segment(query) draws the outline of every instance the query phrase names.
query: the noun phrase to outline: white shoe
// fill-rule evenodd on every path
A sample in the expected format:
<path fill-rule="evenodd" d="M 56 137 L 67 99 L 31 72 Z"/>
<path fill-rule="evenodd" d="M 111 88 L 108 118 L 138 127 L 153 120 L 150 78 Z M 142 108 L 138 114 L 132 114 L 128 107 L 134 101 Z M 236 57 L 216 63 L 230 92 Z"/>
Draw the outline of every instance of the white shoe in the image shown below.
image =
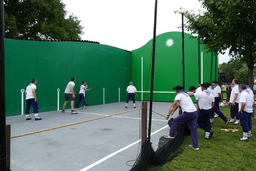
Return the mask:
<path fill-rule="evenodd" d="M 215 114 L 214 117 L 215 118 L 219 117 L 218 114 Z"/>
<path fill-rule="evenodd" d="M 210 123 L 213 123 L 213 118 L 210 118 Z"/>
<path fill-rule="evenodd" d="M 236 120 L 236 122 L 234 124 L 236 125 L 240 123 L 240 120 Z"/>
<path fill-rule="evenodd" d="M 194 145 L 189 145 L 189 147 L 195 150 L 199 150 L 199 148 L 196 148 L 192 146 Z"/>
<path fill-rule="evenodd" d="M 164 137 L 164 138 L 171 139 L 175 139 L 175 137 L 171 137 L 169 134 L 165 134 Z"/>
<path fill-rule="evenodd" d="M 231 118 L 229 121 L 230 123 L 235 121 L 234 120 L 234 119 Z"/>
<path fill-rule="evenodd" d="M 243 137 L 239 140 L 242 141 L 247 141 L 248 139 L 248 134 L 250 133 L 246 132 L 243 132 Z"/>

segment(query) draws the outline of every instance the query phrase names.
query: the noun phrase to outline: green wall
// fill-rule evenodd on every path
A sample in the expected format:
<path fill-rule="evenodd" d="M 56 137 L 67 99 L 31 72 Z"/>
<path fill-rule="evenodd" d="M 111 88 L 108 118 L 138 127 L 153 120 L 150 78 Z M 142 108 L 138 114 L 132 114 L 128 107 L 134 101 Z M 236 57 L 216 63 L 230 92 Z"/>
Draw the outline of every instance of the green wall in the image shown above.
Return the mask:
<path fill-rule="evenodd" d="M 182 58 L 182 32 L 169 32 L 157 36 L 156 39 L 155 70 L 154 83 L 154 91 L 159 91 L 159 93 L 154 93 L 153 100 L 156 101 L 173 101 L 175 94 L 170 92 L 173 92 L 172 88 L 178 85 L 183 85 Z M 192 39 L 190 34 L 185 33 L 184 45 L 185 45 L 184 52 L 185 50 L 185 74 L 184 72 L 185 80 L 185 90 L 189 91 L 188 90 L 191 85 L 197 86 L 201 82 L 211 82 L 218 79 L 217 71 L 218 65 L 218 57 L 211 54 L 207 54 L 205 48 L 204 50 L 202 45 L 200 48 L 200 54 L 201 58 L 200 60 L 202 68 L 200 75 L 202 81 L 199 81 L 198 50 L 198 39 Z M 140 48 L 132 51 L 132 79 L 138 91 L 150 91 L 151 74 L 152 44 L 152 40 L 151 40 Z M 141 92 L 137 97 L 144 100 L 149 100 L 149 93 L 144 93 L 141 97 Z M 171 47 L 171 43 L 168 46 L 167 40 L 170 42 L 174 42 Z M 160 92 L 169 92 L 164 94 Z"/>
<path fill-rule="evenodd" d="M 9 39 L 5 39 L 5 71 L 6 115 L 8 116 L 21 114 L 21 89 L 26 89 L 32 78 L 36 78 L 38 80 L 37 87 L 37 93 L 39 108 L 39 112 L 57 110 L 57 88 L 60 88 L 60 109 L 64 101 L 64 90 L 71 77 L 77 77 L 75 88 L 77 94 L 82 81 L 86 81 L 89 86 L 94 88 L 86 93 L 87 101 L 89 105 L 103 104 L 103 88 L 105 88 L 105 103 L 118 102 L 118 88 L 120 87 L 121 94 L 120 95 L 121 101 L 124 101 L 126 97 L 125 90 L 131 78 L 131 53 L 120 49 L 95 43 L 63 41 L 59 42 L 55 41 L 51 42 L 47 41 L 36 41 Z M 33 113 L 32 108 L 30 113 Z M 68 103 L 68 108 L 70 107 Z"/>

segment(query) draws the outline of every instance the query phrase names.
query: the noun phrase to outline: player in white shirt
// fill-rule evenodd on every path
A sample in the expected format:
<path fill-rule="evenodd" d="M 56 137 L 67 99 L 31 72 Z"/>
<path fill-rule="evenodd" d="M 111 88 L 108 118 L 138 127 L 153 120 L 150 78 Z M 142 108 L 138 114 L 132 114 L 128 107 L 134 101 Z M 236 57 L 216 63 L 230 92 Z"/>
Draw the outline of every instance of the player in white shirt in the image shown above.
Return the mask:
<path fill-rule="evenodd" d="M 78 108 L 81 101 L 82 103 L 83 101 L 83 105 L 86 106 L 87 106 L 85 95 L 85 91 L 88 91 L 92 89 L 93 88 L 89 88 L 88 90 L 88 86 L 85 81 L 82 81 L 82 86 L 81 84 L 79 94 L 79 98 L 78 102 L 77 102 L 75 107 Z"/>
<path fill-rule="evenodd" d="M 26 97 L 26 120 L 31 120 L 31 118 L 29 114 L 29 113 L 31 106 L 33 107 L 34 111 L 35 120 L 41 120 L 43 119 L 39 117 L 38 112 L 38 108 L 39 110 L 38 106 L 36 94 L 36 87 L 37 81 L 36 79 L 32 79 L 30 84 L 26 87 L 26 93 L 25 91 Z"/>
<path fill-rule="evenodd" d="M 212 115 L 212 109 L 214 106 L 214 97 L 212 93 L 208 90 L 207 90 L 209 86 L 209 83 L 204 83 L 200 85 L 202 91 L 200 92 L 196 92 L 194 95 L 198 102 L 197 104 L 198 114 L 198 118 L 197 123 L 201 129 L 205 130 L 205 137 L 203 138 L 208 139 L 212 137 L 213 131 L 211 131 L 211 128 L 212 126 L 210 122 L 210 119 Z"/>
<path fill-rule="evenodd" d="M 168 114 L 167 113 L 166 119 L 168 120 L 170 115 L 173 115 L 176 110 L 180 107 L 183 113 L 174 119 L 171 126 L 170 131 L 171 132 L 163 137 L 173 139 L 175 138 L 175 134 L 181 124 L 186 123 L 190 130 L 192 139 L 192 145 L 190 145 L 188 146 L 196 150 L 199 150 L 198 141 L 198 132 L 196 126 L 197 121 L 198 113 L 194 104 L 193 103 L 193 102 L 187 93 L 188 92 L 183 91 L 182 92 L 183 88 L 182 86 L 177 86 L 172 89 L 174 89 L 176 94 L 177 94 L 172 105 L 170 107 Z"/>
<path fill-rule="evenodd" d="M 252 90 L 251 92 L 248 88 L 247 90 L 246 84 L 242 83 L 239 86 L 240 95 L 239 98 L 239 113 L 240 123 L 242 127 L 243 131 L 243 137 L 239 140 L 244 141 L 248 140 L 249 137 L 250 139 L 251 129 L 251 117 L 253 112 L 253 108 L 254 100 Z"/>
<path fill-rule="evenodd" d="M 71 114 L 77 114 L 76 110 L 75 112 L 74 109 L 74 101 L 75 95 L 74 88 L 76 80 L 76 78 L 74 77 L 72 77 L 70 82 L 67 85 L 64 92 L 65 97 L 65 101 L 63 105 L 62 111 L 60 112 L 64 113 L 65 111 L 66 104 L 67 104 L 69 100 L 71 103 Z"/>
<path fill-rule="evenodd" d="M 239 101 L 239 86 L 238 81 L 237 79 L 233 79 L 232 82 L 233 87 L 232 88 L 230 98 L 229 104 L 230 102 L 230 114 L 231 118 L 229 122 L 233 122 L 235 121 L 234 125 L 235 124 L 239 124 L 240 120 L 239 119 L 238 107 Z M 235 120 L 236 117 L 236 122 Z"/>
<path fill-rule="evenodd" d="M 126 101 L 125 108 L 127 108 L 130 98 L 132 98 L 133 102 L 134 108 L 136 108 L 135 102 L 135 98 L 137 90 L 135 86 L 134 87 L 132 82 L 130 82 L 129 85 L 126 90 L 127 100 Z"/>

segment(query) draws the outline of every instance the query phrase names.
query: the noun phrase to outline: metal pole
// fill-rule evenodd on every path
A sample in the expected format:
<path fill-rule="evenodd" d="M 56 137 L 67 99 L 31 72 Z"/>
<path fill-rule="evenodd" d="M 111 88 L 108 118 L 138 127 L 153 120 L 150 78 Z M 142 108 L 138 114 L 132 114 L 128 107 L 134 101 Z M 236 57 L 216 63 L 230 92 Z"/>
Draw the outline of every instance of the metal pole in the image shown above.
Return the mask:
<path fill-rule="evenodd" d="M 59 107 L 60 105 L 59 106 L 60 98 L 60 94 L 59 96 L 60 90 L 60 88 L 57 88 L 57 111 L 59 111 Z"/>
<path fill-rule="evenodd" d="M 25 114 L 24 113 L 24 94 L 25 90 L 23 89 L 20 90 L 21 94 L 21 115 Z"/>
<path fill-rule="evenodd" d="M 184 60 L 185 55 L 184 46 L 184 15 L 182 12 L 182 72 L 183 76 L 182 74 L 183 82 L 183 86 L 185 90 L 185 58 Z"/>
<path fill-rule="evenodd" d="M 5 119 L 6 121 L 5 100 L 5 83 L 4 64 L 4 7 L 3 0 L 0 0 L 0 169 L 1 171 L 5 171 L 6 169 L 6 124 Z"/>
<path fill-rule="evenodd" d="M 151 131 L 152 115 L 153 97 L 154 81 L 154 75 L 155 59 L 155 54 L 156 38 L 156 31 L 157 15 L 157 0 L 155 0 L 155 4 L 154 21 L 154 26 L 153 35 L 152 52 L 152 65 L 151 80 L 151 84 L 150 99 L 150 103 L 149 120 L 148 136 L 148 140 L 150 143 Z"/>

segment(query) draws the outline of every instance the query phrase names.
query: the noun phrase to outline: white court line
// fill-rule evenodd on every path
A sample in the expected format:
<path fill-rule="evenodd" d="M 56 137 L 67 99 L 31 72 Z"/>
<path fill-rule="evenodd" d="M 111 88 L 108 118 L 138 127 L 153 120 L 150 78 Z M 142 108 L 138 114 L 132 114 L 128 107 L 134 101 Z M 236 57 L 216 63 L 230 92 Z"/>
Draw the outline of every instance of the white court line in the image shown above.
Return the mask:
<path fill-rule="evenodd" d="M 121 149 L 116 151 L 117 152 L 114 152 L 107 156 L 99 160 L 84 168 L 78 171 L 88 171 L 86 170 L 90 169 L 95 166 L 114 156 L 119 153 L 127 149 L 136 144 L 140 142 L 142 140 L 137 140 L 139 141 L 136 141 Z M 156 131 L 152 133 L 151 132 L 151 136 L 155 134 L 168 127 L 170 126 L 167 125 L 163 127 Z"/>
<path fill-rule="evenodd" d="M 137 117 L 133 117 L 119 116 L 111 116 L 114 117 L 120 118 L 131 119 L 135 119 L 139 120 L 142 119 Z M 84 112 L 80 112 L 78 113 L 89 114 L 101 116 L 110 116 L 106 114 L 94 113 Z M 166 118 L 165 120 L 157 119 L 152 119 L 152 121 L 156 121 L 167 122 Z"/>

